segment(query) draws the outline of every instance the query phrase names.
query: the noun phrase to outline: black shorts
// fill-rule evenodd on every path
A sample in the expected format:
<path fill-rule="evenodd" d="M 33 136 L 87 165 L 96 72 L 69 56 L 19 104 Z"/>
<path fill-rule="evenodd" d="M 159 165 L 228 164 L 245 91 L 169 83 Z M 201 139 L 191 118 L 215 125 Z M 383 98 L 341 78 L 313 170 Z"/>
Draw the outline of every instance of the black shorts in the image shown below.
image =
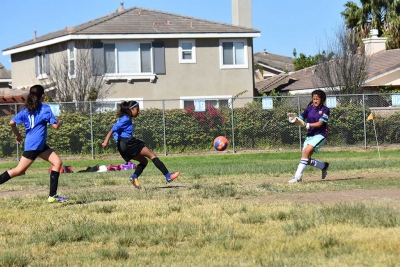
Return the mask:
<path fill-rule="evenodd" d="M 35 160 L 40 154 L 48 150 L 49 149 L 51 149 L 46 143 L 44 147 L 42 150 L 34 150 L 24 151 L 22 155 L 22 156 L 31 160 Z"/>
<path fill-rule="evenodd" d="M 135 138 L 131 137 L 133 138 L 122 138 L 122 139 L 118 141 L 117 146 L 119 152 L 123 159 L 127 162 L 139 155 L 142 149 L 146 146 L 144 142 Z"/>

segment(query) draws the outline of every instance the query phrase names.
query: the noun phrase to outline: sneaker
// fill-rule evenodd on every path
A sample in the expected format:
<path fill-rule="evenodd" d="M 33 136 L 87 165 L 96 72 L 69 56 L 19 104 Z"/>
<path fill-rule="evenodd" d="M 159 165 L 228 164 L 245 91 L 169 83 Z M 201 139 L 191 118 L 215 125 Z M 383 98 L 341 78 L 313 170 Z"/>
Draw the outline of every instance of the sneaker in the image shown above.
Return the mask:
<path fill-rule="evenodd" d="M 141 186 L 138 180 L 138 178 L 130 178 L 132 183 L 137 189 L 141 189 Z"/>
<path fill-rule="evenodd" d="M 327 171 L 329 167 L 329 163 L 327 162 L 325 162 L 325 165 L 323 169 L 322 170 L 322 179 L 325 179 L 327 175 L 328 172 Z"/>
<path fill-rule="evenodd" d="M 48 198 L 48 202 L 51 203 L 59 202 L 63 202 L 68 200 L 68 198 L 63 197 L 56 195 L 51 197 L 50 195 Z"/>
<path fill-rule="evenodd" d="M 293 183 L 302 182 L 302 178 L 300 177 L 301 178 L 296 178 L 294 175 L 291 180 L 288 181 L 288 183 Z"/>
<path fill-rule="evenodd" d="M 168 178 L 170 179 L 166 178 L 167 183 L 170 183 L 176 179 L 180 174 L 180 172 L 175 172 L 171 174 L 170 173 L 170 178 Z"/>

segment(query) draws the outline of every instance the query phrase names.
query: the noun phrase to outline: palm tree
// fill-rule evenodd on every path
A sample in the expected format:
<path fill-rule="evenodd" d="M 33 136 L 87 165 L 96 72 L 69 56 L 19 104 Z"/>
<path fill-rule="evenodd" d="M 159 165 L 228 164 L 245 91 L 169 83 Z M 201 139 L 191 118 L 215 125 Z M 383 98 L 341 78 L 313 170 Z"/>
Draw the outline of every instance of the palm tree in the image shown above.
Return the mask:
<path fill-rule="evenodd" d="M 361 43 L 361 38 L 367 38 L 371 29 L 378 29 L 378 36 L 383 36 L 388 38 L 387 45 L 389 49 L 400 48 L 400 40 L 399 36 L 400 24 L 400 0 L 360 0 L 361 6 L 360 8 L 355 2 L 349 1 L 345 3 L 345 9 L 341 14 L 345 21 L 347 28 L 353 30 L 359 37 Z"/>

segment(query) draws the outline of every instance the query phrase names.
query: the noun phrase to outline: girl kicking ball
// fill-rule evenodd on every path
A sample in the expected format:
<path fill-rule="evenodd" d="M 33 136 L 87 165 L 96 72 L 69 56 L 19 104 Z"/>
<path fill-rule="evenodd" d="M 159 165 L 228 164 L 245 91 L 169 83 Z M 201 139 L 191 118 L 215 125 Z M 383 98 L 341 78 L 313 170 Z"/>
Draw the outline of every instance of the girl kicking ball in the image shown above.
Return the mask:
<path fill-rule="evenodd" d="M 135 101 L 125 101 L 120 104 L 120 109 L 118 113 L 119 118 L 106 136 L 102 146 L 104 149 L 107 145 L 112 135 L 117 142 L 117 147 L 119 152 L 123 159 L 127 162 L 133 159 L 139 162 L 135 171 L 130 177 L 131 183 L 140 190 L 141 186 L 138 180 L 139 177 L 148 164 L 148 159 L 152 160 L 154 164 L 164 175 L 167 183 L 171 182 L 179 176 L 179 172 L 170 173 L 158 156 L 147 147 L 144 142 L 133 137 L 133 132 L 135 127 L 132 122 L 132 118 L 136 118 L 139 114 L 139 104 Z"/>

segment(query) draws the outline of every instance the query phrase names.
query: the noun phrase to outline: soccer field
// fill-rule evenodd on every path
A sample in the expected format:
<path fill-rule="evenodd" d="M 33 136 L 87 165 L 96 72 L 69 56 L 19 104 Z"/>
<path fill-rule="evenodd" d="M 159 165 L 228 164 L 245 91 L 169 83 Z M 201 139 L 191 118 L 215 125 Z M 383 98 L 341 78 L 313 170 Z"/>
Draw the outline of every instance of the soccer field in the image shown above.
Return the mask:
<path fill-rule="evenodd" d="M 166 184 L 163 176 L 150 162 L 140 179 L 143 189 L 137 191 L 129 181 L 130 171 L 95 173 L 76 173 L 87 166 L 122 163 L 120 159 L 80 160 L 64 159 L 64 164 L 73 166 L 74 173 L 60 175 L 59 194 L 70 198 L 68 202 L 50 204 L 46 202 L 49 188 L 48 163 L 41 161 L 35 162 L 24 176 L 17 177 L 0 186 L 1 217 L 0 242 L 3 246 L 0 255 L 0 266 L 228 266 L 396 266 L 400 260 L 400 211 L 400 167 L 398 163 L 400 150 L 389 150 L 381 149 L 379 158 L 376 150 L 349 151 L 322 151 L 314 156 L 318 159 L 330 162 L 327 180 L 321 180 L 321 171 L 308 166 L 301 184 L 287 184 L 299 162 L 300 152 L 241 153 L 231 154 L 225 152 L 203 155 L 174 156 L 160 157 L 170 171 L 181 171 L 181 176 L 171 184 Z M 2 170 L 15 166 L 15 162 L 2 162 L 0 166 Z"/>

